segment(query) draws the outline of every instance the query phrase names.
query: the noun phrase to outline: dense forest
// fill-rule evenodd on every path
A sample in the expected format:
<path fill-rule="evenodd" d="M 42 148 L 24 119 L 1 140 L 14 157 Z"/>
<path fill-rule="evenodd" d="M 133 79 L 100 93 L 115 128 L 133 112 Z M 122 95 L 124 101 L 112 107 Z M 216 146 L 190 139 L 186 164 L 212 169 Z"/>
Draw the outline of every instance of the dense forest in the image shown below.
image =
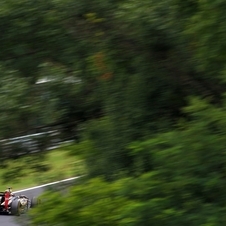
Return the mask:
<path fill-rule="evenodd" d="M 226 1 L 192 0 L 145 0 L 141 1 L 129 0 L 94 0 L 90 1 L 66 0 L 7 0 L 0 3 L 1 38 L 0 47 L 0 69 L 1 73 L 0 94 L 0 138 L 4 139 L 32 133 L 48 128 L 62 128 L 77 141 L 71 148 L 71 154 L 83 156 L 86 164 L 87 174 L 81 184 L 73 187 L 64 197 L 58 193 L 47 193 L 44 197 L 47 201 L 32 212 L 33 225 L 78 226 L 165 226 L 224 226 L 226 222 L 226 195 L 224 191 L 226 184 L 226 103 L 225 99 L 226 75 L 225 13 Z"/>

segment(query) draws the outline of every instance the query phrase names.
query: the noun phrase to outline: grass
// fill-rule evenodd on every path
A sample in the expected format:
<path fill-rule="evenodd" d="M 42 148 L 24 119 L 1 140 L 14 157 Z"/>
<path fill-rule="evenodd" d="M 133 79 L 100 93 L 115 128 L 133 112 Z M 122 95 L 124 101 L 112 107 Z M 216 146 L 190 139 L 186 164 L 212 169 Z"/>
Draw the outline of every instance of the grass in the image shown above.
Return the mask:
<path fill-rule="evenodd" d="M 20 159 L 12 160 L 8 160 L 2 165 L 1 163 L 0 174 L 0 191 L 4 191 L 8 187 L 12 187 L 14 191 L 30 187 L 39 185 L 80 175 L 84 174 L 85 170 L 84 165 L 82 160 L 77 157 L 69 155 L 69 151 L 62 148 L 55 150 L 49 151 L 46 156 L 42 161 L 37 161 L 38 155 L 21 157 Z M 37 162 L 40 165 L 37 169 Z"/>

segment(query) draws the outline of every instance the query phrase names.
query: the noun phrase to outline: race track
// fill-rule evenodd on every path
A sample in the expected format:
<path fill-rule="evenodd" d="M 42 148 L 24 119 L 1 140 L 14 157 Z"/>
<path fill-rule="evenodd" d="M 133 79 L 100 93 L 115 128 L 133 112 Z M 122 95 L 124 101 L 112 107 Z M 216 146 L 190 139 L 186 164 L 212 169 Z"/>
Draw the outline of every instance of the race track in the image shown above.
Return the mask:
<path fill-rule="evenodd" d="M 3 226 L 20 226 L 18 225 L 20 224 L 16 223 L 17 217 L 13 216 L 5 215 L 0 215 L 0 225 Z M 43 191 L 44 190 L 43 187 L 37 187 L 39 188 L 34 188 L 30 190 L 18 192 L 14 192 L 15 194 L 16 195 L 23 194 L 29 197 L 30 198 L 34 197 L 35 196 L 39 196 Z"/>
<path fill-rule="evenodd" d="M 42 185 L 35 187 L 26 189 L 19 191 L 13 193 L 16 195 L 24 194 L 30 198 L 39 196 L 44 190 L 44 187 L 51 185 L 62 183 L 67 183 L 74 180 L 78 179 L 80 177 L 75 177 L 71 178 L 55 182 L 54 182 L 47 184 Z M 21 216 L 22 218 L 22 215 L 18 217 L 14 216 L 4 215 L 0 215 L 0 226 L 22 226 L 15 221 L 18 221 Z"/>

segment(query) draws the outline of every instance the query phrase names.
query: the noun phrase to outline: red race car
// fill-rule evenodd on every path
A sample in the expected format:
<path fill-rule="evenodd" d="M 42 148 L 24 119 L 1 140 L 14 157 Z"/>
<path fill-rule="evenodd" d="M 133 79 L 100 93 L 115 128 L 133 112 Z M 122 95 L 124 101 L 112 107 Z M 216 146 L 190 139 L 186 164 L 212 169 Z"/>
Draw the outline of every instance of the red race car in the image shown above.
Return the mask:
<path fill-rule="evenodd" d="M 11 188 L 9 188 L 4 192 L 0 192 L 0 213 L 10 214 L 15 215 L 19 215 L 23 213 L 27 212 L 28 209 L 33 207 L 38 204 L 38 200 L 35 197 L 31 199 L 24 195 L 15 196 L 13 193 Z"/>

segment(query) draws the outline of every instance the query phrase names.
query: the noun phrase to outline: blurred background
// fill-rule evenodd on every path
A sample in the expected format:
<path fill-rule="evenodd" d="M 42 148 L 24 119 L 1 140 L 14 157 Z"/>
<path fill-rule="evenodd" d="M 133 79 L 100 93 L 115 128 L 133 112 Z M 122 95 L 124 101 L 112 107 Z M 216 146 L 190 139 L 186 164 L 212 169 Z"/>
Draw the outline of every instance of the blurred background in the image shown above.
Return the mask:
<path fill-rule="evenodd" d="M 31 219 L 35 225 L 61 225 L 70 226 L 77 225 L 86 226 L 91 225 L 166 226 L 211 226 L 226 225 L 226 196 L 224 192 L 226 185 L 226 110 L 225 106 L 226 70 L 226 46 L 225 42 L 226 28 L 226 1 L 192 0 L 145 0 L 141 1 L 131 0 L 36 0 L 8 0 L 0 2 L 0 153 L 2 163 L 0 171 L 3 183 L 7 183 L 8 175 L 11 175 L 12 183 L 21 181 L 26 174 L 36 175 L 36 183 L 78 175 L 86 175 L 79 185 L 73 186 L 61 202 L 61 195 L 46 194 L 43 206 L 34 210 Z M 64 167 L 59 161 L 64 153 L 72 160 L 65 164 L 71 168 L 66 168 L 59 174 L 45 176 L 41 173 L 52 169 L 57 165 Z M 51 167 L 48 155 L 51 151 L 53 160 Z M 48 214 L 43 215 L 43 207 Z M 28 180 L 23 186 L 29 186 Z M 53 204 L 57 211 L 52 211 Z"/>

